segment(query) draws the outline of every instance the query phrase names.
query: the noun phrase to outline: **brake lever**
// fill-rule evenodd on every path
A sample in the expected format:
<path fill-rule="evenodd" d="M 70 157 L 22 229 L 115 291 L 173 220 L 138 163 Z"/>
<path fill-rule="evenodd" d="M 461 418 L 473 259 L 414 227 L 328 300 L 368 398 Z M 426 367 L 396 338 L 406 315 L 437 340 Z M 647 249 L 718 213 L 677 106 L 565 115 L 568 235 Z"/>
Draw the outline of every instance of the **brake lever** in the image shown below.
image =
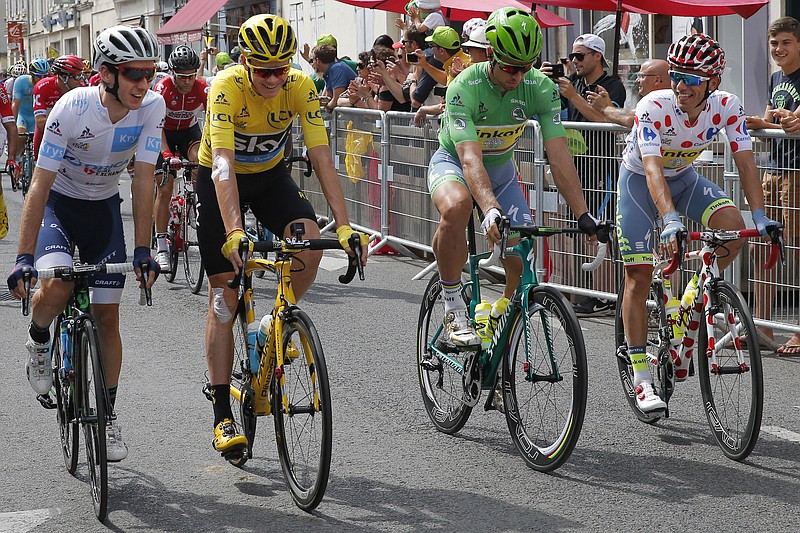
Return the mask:
<path fill-rule="evenodd" d="M 498 229 L 501 235 L 501 239 L 499 244 L 500 248 L 500 260 L 506 260 L 506 250 L 510 227 L 510 222 L 508 218 L 504 215 L 497 220 Z"/>
<path fill-rule="evenodd" d="M 245 237 L 240 239 L 239 248 L 239 253 L 242 260 L 242 267 L 237 275 L 226 283 L 229 288 L 236 289 L 243 284 L 243 276 L 246 266 L 246 264 L 249 259 L 249 239 Z"/>
<path fill-rule="evenodd" d="M 31 298 L 30 293 L 31 286 L 32 272 L 30 267 L 23 267 L 22 271 L 23 275 L 23 283 L 25 294 L 22 300 L 22 312 L 23 316 L 29 316 L 30 312 L 30 302 Z"/>
<path fill-rule="evenodd" d="M 147 283 L 149 275 L 149 264 L 143 264 L 140 268 L 141 273 L 142 277 L 142 285 L 140 288 L 140 293 L 139 306 L 152 306 L 152 288 L 147 288 Z"/>

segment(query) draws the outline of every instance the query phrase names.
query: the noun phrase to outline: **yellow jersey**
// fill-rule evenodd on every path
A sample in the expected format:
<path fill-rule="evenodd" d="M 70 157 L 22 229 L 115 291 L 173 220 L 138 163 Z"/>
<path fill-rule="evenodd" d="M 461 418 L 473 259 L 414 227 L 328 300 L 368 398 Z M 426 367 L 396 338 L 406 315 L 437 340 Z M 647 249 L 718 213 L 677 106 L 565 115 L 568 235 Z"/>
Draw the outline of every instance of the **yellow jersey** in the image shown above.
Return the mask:
<path fill-rule="evenodd" d="M 212 148 L 225 148 L 235 151 L 234 172 L 247 174 L 260 172 L 273 168 L 281 161 L 286 143 L 290 135 L 294 119 L 299 116 L 306 147 L 311 148 L 328 144 L 328 136 L 323 121 L 317 92 L 311 78 L 299 70 L 291 69 L 279 95 L 274 98 L 266 99 L 256 93 L 252 87 L 245 66 L 238 65 L 221 71 L 214 79 L 209 91 L 205 125 L 199 152 L 199 164 L 210 168 L 212 164 Z"/>

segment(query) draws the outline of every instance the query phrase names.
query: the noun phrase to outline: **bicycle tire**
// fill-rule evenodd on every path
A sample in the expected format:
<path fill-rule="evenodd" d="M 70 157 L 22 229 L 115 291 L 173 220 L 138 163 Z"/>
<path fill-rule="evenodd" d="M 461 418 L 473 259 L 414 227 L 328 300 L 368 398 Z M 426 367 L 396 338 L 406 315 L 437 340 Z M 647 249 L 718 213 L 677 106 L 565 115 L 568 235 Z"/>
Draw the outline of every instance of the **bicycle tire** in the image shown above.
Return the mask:
<path fill-rule="evenodd" d="M 231 374 L 231 385 L 236 387 L 241 393 L 241 402 L 232 396 L 234 418 L 238 417 L 237 423 L 242 428 L 242 432 L 247 439 L 247 451 L 240 456 L 228 458 L 228 462 L 237 467 L 242 467 L 252 455 L 252 450 L 257 420 L 254 410 L 253 401 L 252 378 L 250 368 L 247 344 L 247 323 L 244 302 L 240 297 L 233 325 L 233 362 Z"/>
<path fill-rule="evenodd" d="M 306 512 L 316 508 L 323 498 L 328 482 L 332 449 L 332 412 L 330 391 L 326 364 L 319 336 L 309 316 L 301 310 L 295 310 L 284 323 L 282 339 L 284 354 L 292 342 L 299 353 L 295 358 L 286 356 L 282 370 L 282 378 L 273 377 L 272 405 L 278 454 L 285 479 L 295 504 Z M 288 403 L 283 405 L 283 393 Z"/>
<path fill-rule="evenodd" d="M 417 368 L 420 389 L 425 410 L 436 429 L 447 434 L 455 434 L 465 425 L 473 409 L 461 400 L 464 392 L 463 376 L 448 365 L 444 365 L 435 358 L 431 359 L 437 363 L 435 369 L 429 370 L 423 366 L 423 360 L 432 360 L 428 357 L 432 349 L 431 345 L 442 325 L 444 316 L 444 308 L 441 299 L 440 279 L 438 273 L 433 275 L 425 290 L 419 313 L 417 336 Z"/>
<path fill-rule="evenodd" d="M 172 283 L 176 276 L 178 264 L 178 252 L 175 243 L 176 239 L 174 229 L 171 224 L 168 230 L 167 242 L 169 257 L 170 271 L 164 273 L 165 281 Z"/>
<path fill-rule="evenodd" d="M 638 408 L 634 387 L 634 373 L 627 350 L 628 346 L 625 334 L 625 327 L 622 314 L 625 284 L 623 279 L 619 290 L 615 314 L 615 338 L 616 348 L 615 357 L 623 393 L 630 409 L 638 420 L 647 424 L 653 424 L 659 421 L 666 413 L 662 410 L 647 413 Z M 656 295 L 657 289 L 651 285 L 647 301 L 648 317 L 648 324 L 646 342 L 646 351 L 648 355 L 648 367 L 653 378 L 654 389 L 663 400 L 664 396 L 662 392 L 664 389 L 657 366 L 654 362 L 658 360 L 661 342 L 659 332 L 666 324 L 666 313 L 663 305 L 654 305 L 661 299 Z"/>
<path fill-rule="evenodd" d="M 709 306 L 717 310 L 711 320 L 714 325 L 716 341 L 730 329 L 724 318 L 731 317 L 740 338 L 744 336 L 746 343 L 742 350 L 749 371 L 742 373 L 734 372 L 740 368 L 734 343 L 720 342 L 713 343 L 717 350 L 717 361 L 722 373 L 714 373 L 710 367 L 709 359 L 706 355 L 709 344 L 705 322 L 701 323 L 698 345 L 698 368 L 701 392 L 707 419 L 715 439 L 725 456 L 736 461 L 742 461 L 751 453 L 756 444 L 760 431 L 763 409 L 763 372 L 757 330 L 748 307 L 741 293 L 727 281 L 715 279 L 711 290 Z M 708 320 L 705 309 L 704 318 Z"/>
<path fill-rule="evenodd" d="M 193 192 L 186 197 L 182 223 L 183 227 L 184 247 L 184 268 L 186 279 L 190 289 L 193 294 L 198 294 L 203 286 L 204 276 L 204 270 L 202 260 L 200 253 L 197 232 L 197 209 L 195 193 Z"/>
<path fill-rule="evenodd" d="M 516 447 L 528 466 L 538 471 L 547 472 L 557 469 L 569 458 L 579 439 L 585 415 L 588 386 L 588 374 L 585 344 L 581 328 L 572 306 L 562 294 L 552 287 L 538 286 L 529 291 L 528 310 L 513 315 L 508 345 L 503 357 L 502 388 L 507 425 Z M 530 335 L 526 342 L 526 321 Z M 529 354 L 527 346 L 533 348 Z"/>
<path fill-rule="evenodd" d="M 21 175 L 21 187 L 23 198 L 27 195 L 31 181 L 32 177 L 33 169 L 33 159 L 32 154 L 28 153 L 23 160 L 25 162 L 25 166 Z"/>
<path fill-rule="evenodd" d="M 67 471 L 74 476 L 77 468 L 79 445 L 79 436 L 77 419 L 74 415 L 75 411 L 73 388 L 68 372 L 64 371 L 63 356 L 60 333 L 60 324 L 64 317 L 60 316 L 54 323 L 55 324 L 52 339 L 52 358 L 54 378 L 54 385 L 57 408 L 56 412 L 59 429 L 62 454 Z"/>
<path fill-rule="evenodd" d="M 81 363 L 76 369 L 76 384 L 78 388 L 81 405 L 78 406 L 79 420 L 83 429 L 86 458 L 89 471 L 90 488 L 96 517 L 102 522 L 107 517 L 108 491 L 106 436 L 107 414 L 107 390 L 95 326 L 91 320 L 83 320 L 78 331 L 76 359 Z"/>

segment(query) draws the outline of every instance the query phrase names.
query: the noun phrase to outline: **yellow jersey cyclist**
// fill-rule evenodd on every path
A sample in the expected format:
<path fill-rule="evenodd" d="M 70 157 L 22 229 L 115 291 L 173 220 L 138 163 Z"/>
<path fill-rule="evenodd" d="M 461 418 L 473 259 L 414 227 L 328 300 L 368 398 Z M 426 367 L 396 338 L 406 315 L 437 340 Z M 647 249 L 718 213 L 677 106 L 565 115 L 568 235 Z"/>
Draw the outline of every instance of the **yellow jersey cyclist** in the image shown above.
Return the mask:
<path fill-rule="evenodd" d="M 142 27 L 116 26 L 99 33 L 94 44 L 94 64 L 102 79 L 99 87 L 82 87 L 71 90 L 57 102 L 47 118 L 42 143 L 28 196 L 24 204 L 16 264 L 7 281 L 10 292 L 17 298 L 26 297 L 21 273 L 24 267 L 47 268 L 72 265 L 72 249 L 77 246 L 82 263 L 125 262 L 127 257 L 120 209 L 119 176 L 134 153 L 138 152 L 136 179 L 132 180 L 135 249 L 132 262 L 141 283 L 143 266 L 150 268 L 146 286 L 152 286 L 159 272 L 158 264 L 150 255 L 149 243 L 153 202 L 135 200 L 152 198 L 154 165 L 160 151 L 165 104 L 162 98 L 147 89 L 155 72 L 154 62 L 159 52 L 155 37 Z M 72 290 L 72 282 L 47 278 L 33 296 L 26 371 L 31 386 L 38 395 L 48 396 L 52 383 L 51 340 L 49 325 L 64 308 Z M 110 408 L 114 412 L 122 358 L 122 347 L 119 329 L 119 309 L 125 278 L 123 274 L 97 274 L 89 280 L 92 313 L 95 319 L 106 378 Z M 128 455 L 116 418 L 106 429 L 108 461 L 120 461 Z M 35 268 L 31 285 L 36 283 Z"/>
<path fill-rule="evenodd" d="M 209 92 L 208 109 L 200 148 L 197 180 L 198 210 L 198 237 L 201 254 L 209 279 L 209 308 L 206 325 L 206 351 L 214 414 L 214 448 L 226 456 L 242 452 L 248 443 L 235 426 L 231 412 L 229 383 L 233 357 L 232 324 L 237 304 L 237 290 L 226 285 L 243 266 L 238 250 L 240 239 L 247 236 L 243 230 L 242 205 L 248 203 L 255 216 L 274 234 L 289 237 L 291 223 L 304 222 L 306 238 L 319 238 L 319 232 L 314 209 L 293 180 L 283 160 L 284 150 L 294 119 L 299 116 L 308 153 L 336 222 L 338 238 L 351 254 L 347 241 L 354 232 L 350 227 L 342 190 L 333 162 L 314 84 L 307 75 L 290 67 L 297 48 L 295 32 L 286 20 L 276 15 L 255 15 L 242 24 L 237 38 L 244 63 L 219 72 Z M 291 273 L 294 292 L 298 299 L 305 294 L 315 279 L 322 252 L 310 251 L 297 255 L 299 267 Z M 361 234 L 362 262 L 366 262 L 366 235 Z"/>
<path fill-rule="evenodd" d="M 671 89 L 652 91 L 639 102 L 635 110 L 634 128 L 628 138 L 618 183 L 617 230 L 621 254 L 625 267 L 625 290 L 622 308 L 638 406 L 644 413 L 665 409 L 665 404 L 654 391 L 645 353 L 647 322 L 646 301 L 652 277 L 653 223 L 660 214 L 664 226 L 660 236 L 661 246 L 671 255 L 677 251 L 677 233 L 687 231 L 679 216 L 679 212 L 706 227 L 717 229 L 743 229 L 745 225 L 741 213 L 721 188 L 698 173 L 692 163 L 713 140 L 720 130 L 725 130 L 746 198 L 750 205 L 755 226 L 765 236 L 767 227 L 779 224 L 767 218 L 764 211 L 764 194 L 752 150 L 752 142 L 746 127 L 744 110 L 738 96 L 718 89 L 725 66 L 725 52 L 716 41 L 703 34 L 681 37 L 669 47 L 668 56 Z M 727 245 L 730 253 L 718 259 L 722 270 L 734 260 L 744 242 L 735 241 Z M 674 360 L 675 379 L 680 382 L 688 377 L 689 360 Z"/>
<path fill-rule="evenodd" d="M 440 214 L 440 222 L 432 243 L 438 265 L 445 308 L 444 330 L 451 345 L 464 347 L 480 345 L 481 341 L 472 325 L 461 295 L 461 272 L 467 257 L 467 247 L 464 234 L 475 202 L 484 214 L 482 226 L 491 245 L 500 241 L 496 221 L 504 211 L 513 224 L 532 224 L 532 215 L 517 180 L 518 173 L 513 158 L 513 151 L 530 117 L 538 116 L 550 165 L 557 186 L 573 213 L 578 214 L 579 228 L 589 235 L 595 235 L 597 222 L 588 212 L 576 170 L 568 150 L 565 130 L 560 121 L 560 96 L 557 85 L 532 66 L 541 52 L 543 38 L 538 24 L 530 14 L 517 8 L 507 7 L 491 13 L 486 26 L 489 61 L 469 66 L 448 85 L 442 126 L 439 135 L 440 147 L 431 158 L 428 175 L 428 187 L 434 203 Z M 502 298 L 510 298 L 520 278 L 522 265 L 520 258 L 510 257 L 504 261 L 507 279 Z"/>

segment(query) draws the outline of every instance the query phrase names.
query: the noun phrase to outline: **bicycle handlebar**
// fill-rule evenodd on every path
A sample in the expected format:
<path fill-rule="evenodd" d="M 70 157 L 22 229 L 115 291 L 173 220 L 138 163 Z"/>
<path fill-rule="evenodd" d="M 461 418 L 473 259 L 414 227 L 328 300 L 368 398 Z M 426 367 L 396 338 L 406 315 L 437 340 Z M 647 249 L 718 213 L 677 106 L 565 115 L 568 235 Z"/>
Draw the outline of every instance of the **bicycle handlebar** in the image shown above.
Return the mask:
<path fill-rule="evenodd" d="M 281 241 L 266 240 L 253 242 L 252 247 L 253 252 L 266 253 L 273 252 L 280 252 L 293 254 L 306 250 L 342 249 L 341 243 L 336 239 L 321 238 L 317 239 L 296 239 L 288 238 Z M 365 279 L 363 266 L 361 260 L 361 252 L 360 237 L 356 232 L 349 239 L 350 248 L 354 251 L 354 256 L 348 256 L 348 270 L 337 278 L 341 284 L 347 284 L 351 282 L 357 272 L 361 281 Z M 242 272 L 249 256 L 250 240 L 246 238 L 241 238 L 239 247 L 239 251 L 242 258 L 243 267 L 237 275 L 227 283 L 229 288 L 235 288 L 242 285 L 243 281 Z"/>
<path fill-rule="evenodd" d="M 76 277 L 85 277 L 91 274 L 103 273 L 108 274 L 126 274 L 134 271 L 133 263 L 108 263 L 106 264 L 79 264 L 71 266 L 47 268 L 36 271 L 39 279 L 60 279 L 71 282 Z M 27 296 L 22 299 L 22 316 L 29 316 L 30 308 L 32 269 L 25 266 L 22 270 L 24 288 Z M 139 304 L 143 305 L 152 306 L 152 289 L 142 286 Z M 145 264 L 141 269 L 143 277 L 146 281 L 148 274 L 148 268 Z"/>
<path fill-rule="evenodd" d="M 290 171 L 292 163 L 296 162 L 300 162 L 305 164 L 306 168 L 303 173 L 306 177 L 310 177 L 313 171 L 310 160 L 304 156 L 291 156 L 284 159 L 284 161 Z"/>
<path fill-rule="evenodd" d="M 718 246 L 725 242 L 743 238 L 762 237 L 758 229 L 745 229 L 743 230 L 708 230 L 697 232 L 681 232 L 677 235 L 678 251 L 672 258 L 667 267 L 662 269 L 662 274 L 669 276 L 679 268 L 684 257 L 689 257 L 684 251 L 686 241 L 702 241 L 709 244 Z M 765 270 L 773 269 L 780 257 L 781 264 L 785 266 L 785 251 L 783 237 L 783 225 L 766 227 L 771 241 L 770 258 L 762 265 Z"/>

